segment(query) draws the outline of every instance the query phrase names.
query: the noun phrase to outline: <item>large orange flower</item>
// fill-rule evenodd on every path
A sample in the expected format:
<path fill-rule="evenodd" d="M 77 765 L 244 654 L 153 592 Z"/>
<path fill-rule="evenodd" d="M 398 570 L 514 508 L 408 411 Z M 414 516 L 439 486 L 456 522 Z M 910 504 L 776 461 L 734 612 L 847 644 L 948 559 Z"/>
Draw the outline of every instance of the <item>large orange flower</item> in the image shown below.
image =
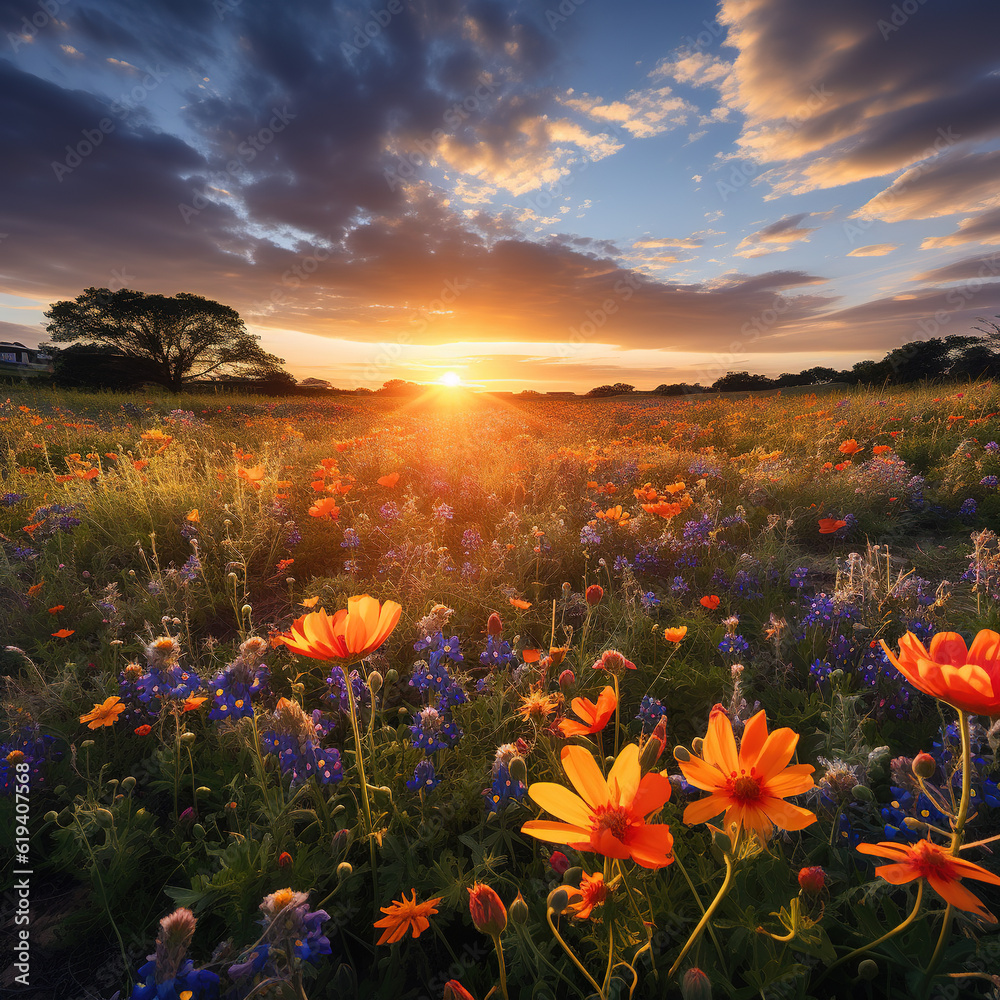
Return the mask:
<path fill-rule="evenodd" d="M 890 842 L 858 844 L 856 849 L 862 853 L 890 859 L 893 863 L 877 867 L 874 873 L 892 884 L 900 885 L 922 877 L 947 902 L 960 909 L 974 913 L 991 922 L 996 922 L 996 917 L 986 909 L 978 898 L 959 883 L 964 876 L 1000 886 L 1000 877 L 972 863 L 951 855 L 942 847 L 927 840 L 921 840 L 912 845 Z"/>
<path fill-rule="evenodd" d="M 727 831 L 734 823 L 739 830 L 750 829 L 766 840 L 775 826 L 787 830 L 799 830 L 816 821 L 815 813 L 784 801 L 786 796 L 802 793 L 813 787 L 812 766 L 807 764 L 788 765 L 800 737 L 788 728 L 779 729 L 768 735 L 765 713 L 761 710 L 746 723 L 738 755 L 731 722 L 724 709 L 717 705 L 711 712 L 702 759 L 694 756 L 678 761 L 686 781 L 711 795 L 687 805 L 683 819 L 689 824 L 706 822 L 725 811 L 724 823 Z"/>
<path fill-rule="evenodd" d="M 592 735 L 604 729 L 616 709 L 617 700 L 612 686 L 605 686 L 599 695 L 596 703 L 581 697 L 572 700 L 571 707 L 574 712 L 583 722 L 570 719 L 559 720 L 558 726 L 563 735 L 567 737 L 578 735 Z"/>
<path fill-rule="evenodd" d="M 363 658 L 381 646 L 397 625 L 402 607 L 394 601 L 386 601 L 380 608 L 379 601 L 368 595 L 349 597 L 347 610 L 340 610 L 332 617 L 322 610 L 303 615 L 293 623 L 288 633 L 278 636 L 276 640 L 301 655 L 324 660 L 357 660 Z"/>
<path fill-rule="evenodd" d="M 993 716 L 1000 715 L 1000 634 L 989 629 L 979 631 L 970 648 L 957 632 L 942 632 L 933 636 L 928 649 L 913 633 L 908 632 L 900 639 L 898 656 L 893 654 L 883 640 L 881 644 L 888 658 L 913 686 L 933 697 L 969 713 Z"/>
<path fill-rule="evenodd" d="M 93 729 L 113 725 L 117 720 L 120 714 L 127 708 L 118 696 L 108 697 L 102 704 L 95 704 L 91 711 L 80 716 L 80 723 L 88 722 L 88 728 Z"/>
<path fill-rule="evenodd" d="M 667 824 L 646 823 L 646 817 L 659 811 L 670 797 L 671 784 L 664 775 L 653 772 L 641 776 L 638 745 L 629 744 L 622 750 L 605 780 L 592 754 L 579 746 L 566 746 L 561 756 L 564 769 L 578 795 L 558 783 L 540 782 L 531 784 L 527 793 L 542 808 L 567 821 L 533 820 L 522 825 L 522 832 L 541 840 L 620 859 L 630 858 L 645 868 L 662 868 L 673 861 L 673 837 Z"/>

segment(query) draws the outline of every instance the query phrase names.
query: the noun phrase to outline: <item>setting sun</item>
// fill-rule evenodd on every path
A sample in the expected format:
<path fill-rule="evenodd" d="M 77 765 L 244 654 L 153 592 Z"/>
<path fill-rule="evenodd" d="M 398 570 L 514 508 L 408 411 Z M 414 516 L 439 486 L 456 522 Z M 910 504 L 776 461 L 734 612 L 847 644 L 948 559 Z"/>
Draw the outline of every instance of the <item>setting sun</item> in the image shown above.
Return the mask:
<path fill-rule="evenodd" d="M 461 377 L 457 373 L 449 371 L 445 373 L 440 377 L 439 381 L 442 385 L 453 388 L 461 385 L 462 381 Z"/>

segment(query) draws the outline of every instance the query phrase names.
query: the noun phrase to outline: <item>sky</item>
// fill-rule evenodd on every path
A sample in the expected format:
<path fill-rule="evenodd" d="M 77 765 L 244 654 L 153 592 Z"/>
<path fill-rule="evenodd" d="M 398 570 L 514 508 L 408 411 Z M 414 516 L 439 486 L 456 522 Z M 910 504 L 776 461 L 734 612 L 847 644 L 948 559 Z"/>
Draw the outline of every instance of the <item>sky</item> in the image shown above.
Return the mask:
<path fill-rule="evenodd" d="M 980 0 L 719 0 L 544 0 L 540 2 L 167 0 L 0 0 L 0 340 L 45 341 L 45 309 L 92 286 L 172 294 L 189 291 L 231 305 L 294 376 L 376 388 L 391 377 L 431 382 L 452 371 L 470 385 L 496 389 L 576 390 L 622 381 L 646 390 L 664 382 L 712 382 L 729 371 L 794 372 L 816 365 L 844 368 L 914 340 L 966 332 L 1000 311 L 1000 7 Z"/>

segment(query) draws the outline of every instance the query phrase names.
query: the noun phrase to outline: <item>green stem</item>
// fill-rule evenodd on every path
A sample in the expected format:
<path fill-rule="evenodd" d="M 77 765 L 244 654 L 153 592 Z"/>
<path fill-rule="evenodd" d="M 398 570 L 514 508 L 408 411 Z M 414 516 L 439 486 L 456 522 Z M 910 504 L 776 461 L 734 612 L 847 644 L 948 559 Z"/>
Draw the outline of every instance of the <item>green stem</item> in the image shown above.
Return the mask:
<path fill-rule="evenodd" d="M 731 856 L 725 853 L 726 874 L 722 886 L 682 949 L 668 973 L 668 978 L 672 978 L 676 973 L 686 955 L 697 940 L 716 909 L 728 891 L 733 877 L 734 869 Z"/>
<path fill-rule="evenodd" d="M 546 914 L 547 921 L 553 934 L 570 959 L 599 995 L 600 1000 L 606 1000 L 606 995 L 597 983 L 582 964 L 573 951 L 569 947 L 559 933 L 552 919 L 553 910 L 548 908 Z"/>
<path fill-rule="evenodd" d="M 971 801 L 971 744 L 968 714 L 962 710 L 958 710 L 962 750 L 962 789 L 960 803 L 954 825 L 949 853 L 953 856 L 957 857 L 964 838 L 964 831 Z M 943 956 L 945 946 L 949 937 L 954 914 L 954 907 L 949 903 L 946 908 L 941 930 L 933 954 L 925 972 L 924 995 L 928 993 L 933 975 Z"/>
<path fill-rule="evenodd" d="M 689 887 L 701 913 L 704 915 L 706 911 L 702 900 L 685 868 L 675 852 L 674 857 L 675 863 L 682 874 Z M 728 979 L 728 969 L 724 954 L 713 927 L 708 923 L 707 928 L 708 934 L 712 939 L 718 955 L 721 967 Z"/>
<path fill-rule="evenodd" d="M 509 1000 L 507 985 L 505 964 L 502 945 L 499 935 L 495 935 L 493 939 L 498 959 L 501 992 L 505 1000 Z"/>
<path fill-rule="evenodd" d="M 522 943 L 526 943 L 529 949 L 553 974 L 556 978 L 566 983 L 569 987 L 577 992 L 585 1000 L 585 996 L 582 990 L 574 983 L 565 976 L 539 949 L 530 934 L 525 934 L 522 938 L 522 930 L 519 925 L 515 925 L 515 932 Z"/>
<path fill-rule="evenodd" d="M 345 661 L 341 661 L 341 669 L 344 677 L 350 716 L 355 745 L 355 764 L 361 784 L 362 798 L 371 863 L 374 907 L 377 914 L 379 900 L 376 856 L 373 825 L 367 778 L 365 773 L 361 740 L 352 686 L 349 673 L 349 664 Z"/>
<path fill-rule="evenodd" d="M 816 988 L 824 981 L 835 968 L 844 963 L 867 952 L 900 933 L 916 919 L 921 905 L 924 882 L 921 878 L 918 882 L 917 894 L 913 908 L 906 918 L 898 925 L 874 941 L 852 951 L 834 962 L 828 966 L 816 984 Z"/>

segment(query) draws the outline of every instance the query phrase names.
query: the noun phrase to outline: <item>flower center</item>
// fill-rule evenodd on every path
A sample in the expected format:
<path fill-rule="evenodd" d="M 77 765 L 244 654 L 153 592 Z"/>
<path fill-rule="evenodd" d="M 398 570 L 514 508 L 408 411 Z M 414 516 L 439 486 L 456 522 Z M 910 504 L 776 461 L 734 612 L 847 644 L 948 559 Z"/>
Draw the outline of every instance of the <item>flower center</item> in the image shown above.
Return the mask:
<path fill-rule="evenodd" d="M 631 824 L 631 817 L 629 811 L 623 807 L 602 806 L 595 809 L 593 825 L 593 834 L 598 836 L 606 830 L 610 832 L 617 840 L 624 842 Z"/>
<path fill-rule="evenodd" d="M 744 772 L 738 777 L 733 773 L 729 780 L 730 796 L 741 804 L 751 803 L 761 799 L 761 783 L 753 774 L 753 768 L 750 775 Z"/>

